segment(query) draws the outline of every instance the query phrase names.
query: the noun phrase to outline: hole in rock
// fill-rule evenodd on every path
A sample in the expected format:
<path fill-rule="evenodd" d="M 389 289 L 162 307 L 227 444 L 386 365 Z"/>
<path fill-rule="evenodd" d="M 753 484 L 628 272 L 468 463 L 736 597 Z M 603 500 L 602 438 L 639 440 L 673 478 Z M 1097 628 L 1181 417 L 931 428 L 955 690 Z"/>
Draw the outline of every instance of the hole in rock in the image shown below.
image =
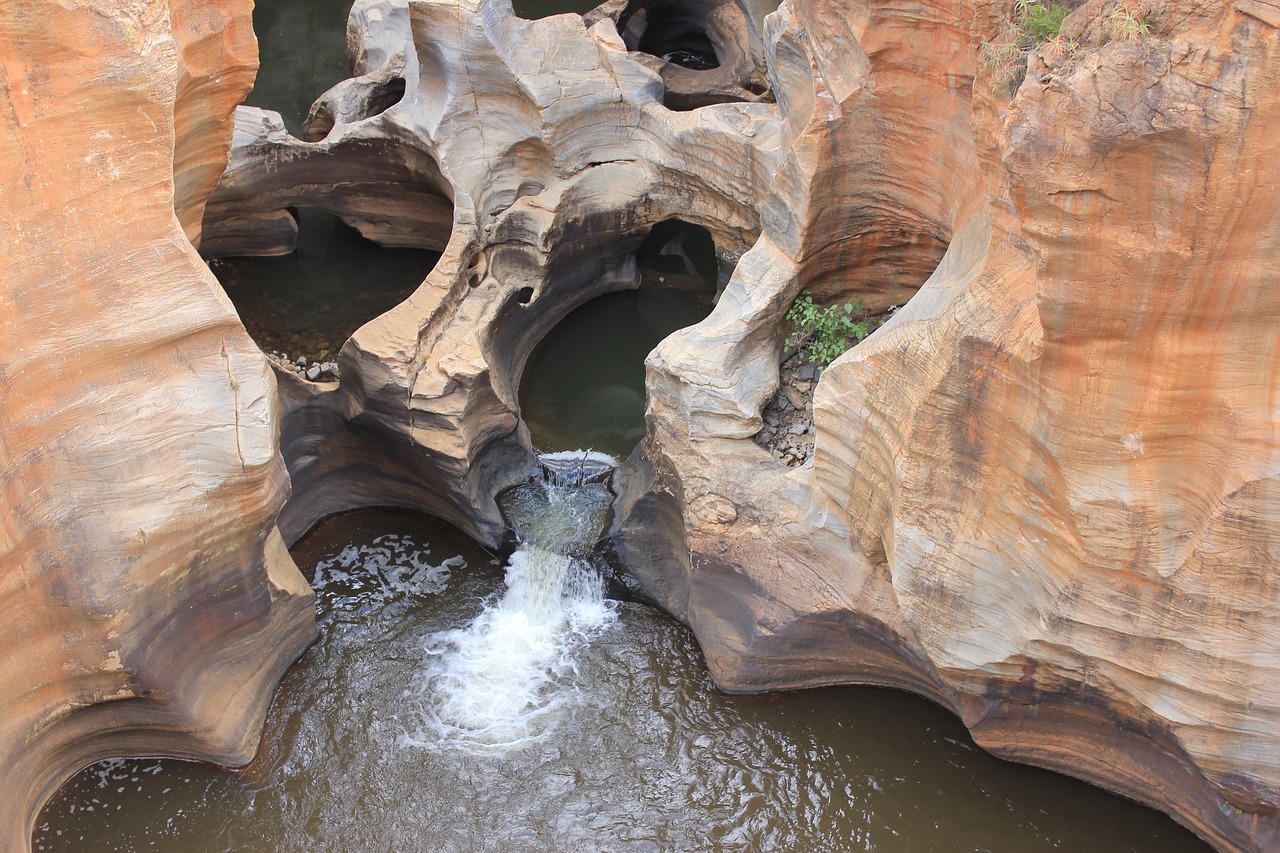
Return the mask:
<path fill-rule="evenodd" d="M 406 81 L 400 77 L 394 77 L 384 83 L 374 87 L 369 94 L 364 113 L 365 119 L 381 114 L 402 100 L 406 91 Z"/>
<path fill-rule="evenodd" d="M 1166 817 L 1071 778 L 998 760 L 978 749 L 958 719 L 923 699 L 885 689 L 842 687 L 750 697 L 729 697 L 716 691 L 691 631 L 656 610 L 561 589 L 563 627 L 540 633 L 507 606 L 515 589 L 552 594 L 556 571 L 528 548 L 504 565 L 448 525 L 410 512 L 370 512 L 332 517 L 292 548 L 295 561 L 316 590 L 320 638 L 285 676 L 268 712 L 261 748 L 250 766 L 235 771 L 166 758 L 115 759 L 90 765 L 58 790 L 34 822 L 33 850 L 84 853 L 144 849 L 167 853 L 250 853 L 309 850 L 627 850 L 623 838 L 665 850 L 733 849 L 762 850 L 843 850 L 853 838 L 876 850 L 1131 851 L 1138 853 L 1207 853 L 1207 847 Z M 475 710 L 502 728 L 511 696 L 532 695 L 542 713 L 505 746 L 439 723 L 438 711 Z"/>
<path fill-rule="evenodd" d="M 664 84 L 663 105 L 674 111 L 686 111 L 716 104 L 770 101 L 768 88 L 753 57 L 752 40 L 759 24 L 751 25 L 752 18 L 759 19 L 777 5 L 767 1 L 749 9 L 730 0 L 633 0 L 616 18 L 619 32 L 629 50 L 659 57 L 665 62 L 658 68 Z"/>
<path fill-rule="evenodd" d="M 375 83 L 367 78 L 358 81 L 359 88 L 350 89 L 349 93 L 361 92 L 361 101 L 343 120 L 349 122 L 358 122 L 380 115 L 403 99 L 406 89 L 406 81 L 400 77 L 393 77 L 387 80 Z M 315 104 L 303 124 L 301 138 L 310 142 L 322 141 L 331 133 L 337 121 L 332 103 L 327 100 Z"/>
<path fill-rule="evenodd" d="M 592 10 L 599 4 L 593 0 L 513 0 L 512 5 L 516 15 L 527 20 L 535 20 L 559 14 L 570 13 L 583 14 Z"/>
<path fill-rule="evenodd" d="M 252 90 L 245 100 L 246 104 L 279 112 L 289 132 L 302 139 L 303 124 L 314 100 L 333 86 L 350 76 L 351 68 L 346 56 L 346 22 L 353 0 L 257 0 L 253 12 L 253 27 L 258 40 L 259 70 Z"/>
<path fill-rule="evenodd" d="M 629 50 L 637 51 L 660 57 L 673 64 L 695 71 L 710 70 L 719 67 L 720 63 L 715 47 L 706 30 L 706 16 L 718 3 L 665 0 L 645 0 L 645 2 L 632 2 L 619 19 L 618 28 Z"/>
<path fill-rule="evenodd" d="M 705 319 L 712 306 L 710 300 L 693 293 L 657 287 L 644 287 L 600 296 L 568 314 L 539 344 L 528 359 L 520 386 L 521 413 L 529 429 L 533 445 L 543 452 L 590 448 L 624 459 L 644 436 L 645 388 L 644 360 L 649 352 L 671 332 Z"/>
<path fill-rule="evenodd" d="M 718 266 L 713 238 L 707 229 L 674 218 L 659 223 L 653 227 L 636 252 L 637 267 L 644 273 L 655 273 L 664 276 L 663 283 L 670 287 L 693 290 L 701 289 L 705 281 L 716 281 Z"/>
<path fill-rule="evenodd" d="M 519 391 L 521 411 L 535 448 L 543 452 L 591 448 L 625 459 L 645 433 L 645 357 L 660 341 L 676 330 L 702 321 L 714 306 L 718 268 L 713 238 L 704 227 L 669 219 L 653 227 L 635 253 L 639 287 L 598 297 L 570 312 L 534 348 L 525 364 Z"/>
<path fill-rule="evenodd" d="M 761 412 L 762 427 L 752 439 L 788 468 L 803 465 L 811 459 L 814 452 L 816 435 L 813 413 L 813 397 L 823 370 L 822 363 L 810 360 L 806 343 L 826 333 L 784 320 L 783 325 L 787 333 L 779 369 L 780 387 Z M 886 321 L 892 312 L 872 313 L 861 307 L 858 301 L 850 301 L 856 308 L 849 312 L 842 311 L 844 302 L 816 305 L 817 310 L 829 317 L 828 309 L 835 308 L 834 317 L 838 322 L 851 324 L 846 326 L 823 323 L 818 325 L 834 330 L 830 334 L 839 334 L 850 349 L 860 342 L 859 334 L 868 335 Z M 848 331 L 855 325 L 861 328 L 857 332 Z"/>
<path fill-rule="evenodd" d="M 248 332 L 265 352 L 280 352 L 296 362 L 300 355 L 311 361 L 332 360 L 350 335 L 363 324 L 398 305 L 419 286 L 441 255 L 436 252 L 416 249 L 384 248 L 366 239 L 329 212 L 304 208 L 297 210 L 298 234 L 297 249 L 288 256 L 272 258 L 242 257 L 215 259 L 208 263 L 235 306 Z"/>
<path fill-rule="evenodd" d="M 532 299 L 534 294 L 534 289 L 531 287 L 522 287 L 517 293 L 516 298 L 519 303 L 526 306 Z"/>

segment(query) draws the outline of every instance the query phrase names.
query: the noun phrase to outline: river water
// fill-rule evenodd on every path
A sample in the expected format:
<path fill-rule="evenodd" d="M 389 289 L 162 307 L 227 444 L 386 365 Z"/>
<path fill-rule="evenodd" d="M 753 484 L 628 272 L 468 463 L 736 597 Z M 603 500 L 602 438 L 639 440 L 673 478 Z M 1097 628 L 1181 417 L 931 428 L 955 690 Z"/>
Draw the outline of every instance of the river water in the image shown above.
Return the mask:
<path fill-rule="evenodd" d="M 521 537 L 515 553 L 501 561 L 441 521 L 401 512 L 370 512 L 330 518 L 294 547 L 294 557 L 317 591 L 320 639 L 286 675 L 271 707 L 258 758 L 238 772 L 176 760 L 118 759 L 87 767 L 54 796 L 38 820 L 33 846 L 46 851 L 634 851 L 1136 851 L 1202 853 L 1208 848 L 1166 817 L 1063 776 L 998 760 L 975 747 L 959 720 L 923 699 L 882 689 L 837 688 L 755 697 L 726 697 L 715 690 L 690 631 L 647 606 L 607 600 L 592 546 L 610 500 L 604 485 L 534 484 L 504 496 L 504 508 Z M 535 444 L 545 451 L 589 445 L 621 457 L 643 436 L 643 357 L 662 336 L 705 315 L 710 303 L 684 294 L 641 290 L 590 302 L 553 331 L 530 361 L 520 395 Z M 345 75 L 340 38 L 348 0 L 264 2 L 255 11 L 265 70 L 250 102 L 279 109 L 295 131 L 312 98 Z M 307 340 L 333 350 L 349 332 L 350 317 L 307 331 Z M 278 331 L 260 326 L 254 333 L 265 346 L 291 350 L 291 307 Z M 247 285 L 237 306 L 272 275 L 271 262 L 256 269 L 229 268 Z M 564 0 L 516 4 L 527 18 L 562 10 Z M 319 258 L 332 238 L 318 219 L 311 230 Z M 422 278 L 407 256 L 401 289 Z M 319 313 L 342 315 L 341 303 Z"/>
<path fill-rule="evenodd" d="M 319 593 L 320 640 L 287 675 L 270 710 L 262 752 L 244 771 L 228 771 L 182 761 L 137 759 L 94 764 L 59 791 L 39 819 L 34 849 L 52 851 L 656 851 L 1205 851 L 1203 844 L 1159 814 L 1060 775 L 999 761 L 974 746 L 960 722 L 924 700 L 891 691 L 850 687 L 735 699 L 716 692 L 689 630 L 648 607 L 604 600 L 581 548 L 572 548 L 564 572 L 528 573 L 535 556 L 522 545 L 509 568 L 444 524 L 406 513 L 373 512 L 335 518 L 319 526 L 293 552 Z M 525 496 L 527 510 L 552 501 L 537 492 Z"/>

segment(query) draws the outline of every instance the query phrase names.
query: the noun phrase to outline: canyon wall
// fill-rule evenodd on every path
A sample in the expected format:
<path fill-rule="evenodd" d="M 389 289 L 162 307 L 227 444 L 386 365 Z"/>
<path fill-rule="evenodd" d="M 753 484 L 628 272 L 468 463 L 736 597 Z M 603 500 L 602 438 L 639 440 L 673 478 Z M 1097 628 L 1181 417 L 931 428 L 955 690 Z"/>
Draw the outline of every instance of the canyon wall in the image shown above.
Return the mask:
<path fill-rule="evenodd" d="M 1280 793 L 1280 615 L 1277 440 L 1276 260 L 1279 244 L 1280 75 L 1276 6 L 1166 2 L 1144 11 L 1150 32 L 1130 41 L 1117 35 L 1112 16 L 1128 7 L 1093 0 L 1062 27 L 1077 47 L 1064 57 L 1042 48 L 1012 98 L 994 80 L 980 78 L 974 89 L 974 126 L 991 224 L 965 229 L 934 278 L 888 326 L 829 370 L 819 389 L 817 483 L 840 506 L 861 553 L 882 555 L 899 607 L 978 742 L 1002 755 L 1064 770 L 1172 811 L 1192 828 L 1224 847 L 1274 850 Z M 973 37 L 995 41 L 1010 4 L 980 5 Z"/>
<path fill-rule="evenodd" d="M 160 753 L 233 764 L 251 759 L 267 703 L 279 677 L 315 635 L 312 596 L 273 525 L 289 486 L 277 445 L 277 403 L 273 375 L 189 241 L 198 231 L 203 204 L 227 161 L 232 110 L 251 85 L 256 59 L 249 0 L 44 3 L 15 0 L 0 17 L 0 341 L 0 635 L 0 849 L 25 850 L 38 808 L 63 780 L 87 763 L 119 754 Z"/>
<path fill-rule="evenodd" d="M 493 495 L 531 472 L 535 459 L 516 393 L 526 358 L 553 324 L 592 296 L 639 286 L 635 253 L 653 226 L 673 217 L 709 229 L 726 273 L 711 317 L 666 339 L 648 358 L 648 437 L 618 472 L 614 545 L 647 594 L 694 628 L 717 685 L 738 692 L 864 682 L 913 690 L 953 709 L 992 752 L 1079 776 L 1163 809 L 1223 850 L 1280 847 L 1280 598 L 1276 584 L 1275 273 L 1279 250 L 1280 10 L 1272 0 L 1087 1 L 1066 20 L 1058 50 L 1034 49 L 1015 87 L 984 57 L 1017 18 L 1013 0 L 704 2 L 667 21 L 672 5 L 607 3 L 591 14 L 521 21 L 504 0 L 357 0 L 349 20 L 354 74 L 318 100 L 299 140 L 269 111 L 231 106 L 244 92 L 247 8 L 118 1 L 101 21 L 77 4 L 37 18 L 34 2 L 3 25 L 5 258 L 2 433 L 6 488 L 0 621 L 20 641 L 1 668 L 4 758 L 4 838 L 17 840 L 51 787 L 88 759 L 130 749 L 235 761 L 247 758 L 270 686 L 312 633 L 309 595 L 283 549 L 324 515 L 369 505 L 432 511 L 494 545 L 505 531 Z M 291 205 L 323 207 L 384 244 L 444 248 L 440 262 L 411 298 L 353 334 L 340 353 L 341 381 L 312 383 L 267 367 L 189 243 L 210 254 L 287 253 L 296 235 Z M 752 440 L 778 384 L 785 311 L 803 288 L 827 302 L 858 294 L 876 309 L 902 306 L 882 328 L 832 365 L 816 385 L 813 461 L 788 469 Z M 700 27 L 723 61 L 713 74 L 663 61 L 663 33 Z M 1113 26 L 1127 9 L 1147 26 L 1130 41 Z"/>
<path fill-rule="evenodd" d="M 915 215 L 902 230 L 919 238 L 876 243 L 877 262 L 862 261 L 857 231 L 841 260 L 809 265 L 784 222 L 767 219 L 761 239 L 743 259 L 725 297 L 762 304 L 771 291 L 785 304 L 801 285 L 835 295 L 876 291 L 877 266 L 919 267 L 917 248 L 945 234 L 947 253 L 917 294 L 876 333 L 826 370 L 815 394 L 816 457 L 811 468 L 786 471 L 739 438 L 759 425 L 724 401 L 733 393 L 751 415 L 752 390 L 717 387 L 712 375 L 740 376 L 741 359 L 717 364 L 716 316 L 665 341 L 650 358 L 651 433 L 618 525 L 624 551 L 658 596 L 694 628 L 721 687 L 741 691 L 857 681 L 913 689 L 955 710 L 982 745 L 1000 755 L 1068 772 L 1163 809 L 1222 849 L 1276 849 L 1280 798 L 1280 586 L 1277 581 L 1275 288 L 1280 212 L 1275 195 L 1280 90 L 1274 5 L 1166 2 L 1138 10 L 1148 30 L 1130 41 L 1115 30 L 1121 3 L 1084 3 L 1062 27 L 1068 51 L 1033 50 L 1026 79 L 1012 92 L 990 67 L 956 60 L 980 55 L 1016 15 L 1013 2 L 977 2 L 968 27 L 941 28 L 956 6 L 857 4 L 853 15 L 798 1 L 790 10 L 812 32 L 852 27 L 836 73 L 820 48 L 809 49 L 814 102 L 779 87 L 785 122 L 801 129 L 779 183 L 805 187 L 787 208 L 811 223 L 831 218 L 834 160 L 898 133 L 895 147 L 860 178 L 861 193 Z M 906 118 L 881 105 L 882 79 L 898 80 L 906 64 L 909 89 L 931 94 Z M 952 74 L 975 71 L 970 111 L 948 102 Z M 775 18 L 771 54 L 780 68 L 788 33 L 784 8 Z M 929 150 L 941 137 L 970 151 L 970 164 Z M 867 102 L 873 111 L 848 129 L 839 122 Z M 922 185 L 934 192 L 932 208 L 919 202 Z M 827 224 L 813 239 L 845 231 Z"/>

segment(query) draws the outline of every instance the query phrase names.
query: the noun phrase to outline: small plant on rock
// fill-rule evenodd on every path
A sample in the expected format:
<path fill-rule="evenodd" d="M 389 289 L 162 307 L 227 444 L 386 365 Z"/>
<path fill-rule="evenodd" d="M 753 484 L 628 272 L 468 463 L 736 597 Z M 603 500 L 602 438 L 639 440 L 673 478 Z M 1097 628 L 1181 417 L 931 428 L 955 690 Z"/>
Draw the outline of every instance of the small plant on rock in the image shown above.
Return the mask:
<path fill-rule="evenodd" d="M 1068 7 L 1058 3 L 1049 3 L 1032 2 L 1020 5 L 1026 32 L 1037 44 L 1042 44 L 1059 34 L 1063 22 L 1071 11 Z"/>
<path fill-rule="evenodd" d="M 793 334 L 787 338 L 787 346 L 799 348 L 809 362 L 824 368 L 852 346 L 850 339 L 861 341 L 868 335 L 868 325 L 861 321 L 863 307 L 861 301 L 823 307 L 816 304 L 808 291 L 802 291 L 786 315 L 794 328 Z"/>
<path fill-rule="evenodd" d="M 1065 58 L 1070 58 L 1075 54 L 1077 47 L 1076 41 L 1058 33 L 1045 41 L 1041 47 L 1041 54 L 1047 62 L 1055 62 Z"/>
<path fill-rule="evenodd" d="M 1114 11 L 1107 20 L 1113 38 L 1128 41 L 1136 41 L 1150 33 L 1150 26 L 1148 22 L 1133 11 L 1126 5 Z"/>
<path fill-rule="evenodd" d="M 997 89 L 1011 95 L 1020 87 L 1026 72 L 1027 56 L 1033 48 L 1044 46 L 1048 49 L 1046 58 L 1055 59 L 1075 54 L 1076 42 L 1061 35 L 1060 30 L 1063 22 L 1072 10 L 1067 4 L 1038 0 L 1015 0 L 1013 20 L 1004 22 L 996 39 L 989 41 L 984 40 L 980 48 L 980 59 L 992 73 L 992 80 Z"/>

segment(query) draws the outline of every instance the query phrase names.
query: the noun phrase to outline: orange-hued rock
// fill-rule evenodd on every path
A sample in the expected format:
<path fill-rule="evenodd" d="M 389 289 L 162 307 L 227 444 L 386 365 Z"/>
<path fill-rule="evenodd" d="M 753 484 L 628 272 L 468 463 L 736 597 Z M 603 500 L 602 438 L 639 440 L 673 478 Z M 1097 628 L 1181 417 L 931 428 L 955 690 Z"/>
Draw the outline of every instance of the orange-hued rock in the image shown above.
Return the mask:
<path fill-rule="evenodd" d="M 1011 99 L 980 64 L 971 89 L 963 65 L 1015 15 L 1012 1 L 975 3 L 970 24 L 944 25 L 963 5 L 795 2 L 776 13 L 767 52 L 793 155 L 776 179 L 789 217 L 766 208 L 762 238 L 742 259 L 724 297 L 736 306 L 666 340 L 650 358 L 650 437 L 619 505 L 620 548 L 651 591 L 695 629 L 719 685 L 742 691 L 854 681 L 910 688 L 952 707 L 994 753 L 1068 772 L 1162 808 L 1222 849 L 1268 850 L 1280 847 L 1280 499 L 1276 499 L 1277 269 L 1280 253 L 1280 50 L 1272 4 L 1167 2 L 1147 10 L 1149 34 L 1130 43 L 1111 32 L 1118 3 L 1088 2 L 1063 27 L 1077 45 L 1072 57 L 1031 56 L 1028 77 Z M 760 394 L 739 384 L 756 355 L 750 337 L 803 286 L 830 296 L 859 292 L 877 268 L 923 269 L 919 245 L 946 244 L 939 268 L 890 323 L 827 370 L 816 390 L 817 455 L 811 467 L 787 471 L 737 436 L 754 431 Z M 851 227 L 861 213 L 839 209 L 850 198 L 885 202 L 904 239 L 878 241 L 869 266 Z M 859 99 L 886 90 L 895 80 L 913 115 Z M 905 20 L 917 15 L 929 41 L 915 41 Z"/>
<path fill-rule="evenodd" d="M 754 103 L 720 103 L 689 111 L 691 77 L 626 48 L 639 35 L 611 3 L 589 17 L 518 21 L 496 0 L 427 3 L 364 0 L 350 18 L 357 74 L 317 102 L 306 142 L 285 137 L 268 113 L 241 113 L 233 168 L 205 218 L 210 237 L 247 247 L 245 223 L 276 223 L 262 245 L 290 237 L 279 224 L 288 204 L 324 203 L 391 243 L 407 217 L 378 222 L 356 187 L 404 180 L 453 200 L 453 227 L 439 265 L 410 299 L 358 331 L 342 350 L 340 384 L 319 386 L 285 375 L 284 449 L 299 497 L 280 518 L 290 539 L 326 513 L 381 502 L 429 509 L 494 542 L 502 531 L 491 496 L 527 471 L 532 455 L 516 392 L 525 358 L 550 325 L 595 294 L 636 286 L 634 251 L 651 225 L 673 216 L 708 227 L 732 272 L 710 317 L 662 342 L 648 358 L 648 438 L 619 471 L 614 546 L 650 594 L 694 628 L 718 685 L 736 692 L 861 682 L 913 689 L 953 709 L 993 752 L 1074 774 L 1160 807 L 1223 849 L 1275 849 L 1280 749 L 1276 500 L 1271 497 L 1275 301 L 1277 140 L 1277 40 L 1271 0 L 1158 3 L 1143 38 L 1127 43 L 1110 32 L 1118 2 L 1087 2 L 1063 26 L 1075 53 L 1031 56 L 1027 79 L 1010 99 L 978 56 L 1014 17 L 1014 1 L 901 3 L 823 0 L 738 4 L 743 78 L 753 62 L 768 84 Z M 832 302 L 856 294 L 875 307 L 906 304 L 879 332 L 835 363 L 816 387 L 814 463 L 788 470 L 751 440 L 776 389 L 784 314 L 802 288 Z"/>
<path fill-rule="evenodd" d="M 37 809 L 57 785 L 87 762 L 122 753 L 170 754 L 233 763 L 251 758 L 267 702 L 280 675 L 315 633 L 310 590 L 292 562 L 273 523 L 289 488 L 277 449 L 275 384 L 268 367 L 184 234 L 174 209 L 198 209 L 211 170 L 225 159 L 230 137 L 197 140 L 203 129 L 229 126 L 231 111 L 249 84 L 244 65 L 253 61 L 249 3 L 67 2 L 13 0 L 0 18 L 0 412 L 0 712 L 0 849 L 25 850 Z M 175 163 L 181 168 L 182 197 L 175 197 Z"/>
<path fill-rule="evenodd" d="M 825 492 L 845 508 L 853 537 L 865 551 L 883 550 L 901 611 L 943 679 L 961 695 L 960 711 L 980 743 L 1014 757 L 1068 770 L 1172 810 L 1187 824 L 1224 845 L 1271 849 L 1280 808 L 1280 507 L 1277 421 L 1280 218 L 1280 41 L 1274 26 L 1227 4 L 1163 3 L 1145 39 L 1117 40 L 1106 25 L 1115 3 L 1092 2 L 1063 28 L 1080 40 L 1075 57 L 1053 61 L 1033 55 L 1027 79 L 1009 103 L 981 80 L 976 86 L 975 135 L 994 212 L 989 231 L 976 210 L 946 265 L 886 328 L 827 372 L 819 391 L 817 476 Z M 1097 731 L 1099 708 L 1151 746 Z M 984 4 L 974 35 L 992 37 L 1001 4 Z"/>
<path fill-rule="evenodd" d="M 700 78 L 633 49 L 675 4 L 650 4 L 642 22 L 615 0 L 585 18 L 516 19 L 504 0 L 359 0 L 349 21 L 356 75 L 320 98 L 299 141 L 265 110 L 240 111 L 231 168 L 203 216 L 210 252 L 287 251 L 294 205 L 327 207 L 385 243 L 444 247 L 423 286 L 344 344 L 337 384 L 283 375 L 279 418 L 274 381 L 190 245 L 215 163 L 226 161 L 231 105 L 247 85 L 213 69 L 243 68 L 246 8 L 116 1 L 109 16 L 26 0 L 0 24 L 4 89 L 0 200 L 5 210 L 0 429 L 7 495 L 0 521 L 0 625 L 14 641 L 0 660 L 0 837 L 19 846 L 33 810 L 63 775 L 104 752 L 164 752 L 233 761 L 246 758 L 271 684 L 312 631 L 307 593 L 282 547 L 325 514 L 371 505 L 425 508 L 496 544 L 505 532 L 493 495 L 532 470 L 530 438 L 520 418 L 519 375 L 536 342 L 572 309 L 598 294 L 639 286 L 636 253 L 654 225 L 674 217 L 709 229 L 722 267 L 716 310 L 648 355 L 648 437 L 619 471 L 613 545 L 647 591 L 695 630 L 717 685 L 736 692 L 862 682 L 911 689 L 953 709 L 992 752 L 1076 775 L 1163 809 L 1223 850 L 1280 850 L 1280 442 L 1275 435 L 1280 242 L 1280 7 L 1275 0 L 1088 0 L 1065 21 L 1060 54 L 1038 49 L 1013 93 L 979 57 L 1015 20 L 1014 0 L 802 0 L 691 4 L 715 39 L 740 39 L 724 72 Z M 858 294 L 873 306 L 904 305 L 886 325 L 827 369 L 815 389 L 813 462 L 789 470 L 751 440 L 776 389 L 786 310 L 803 288 L 830 302 Z M 1130 42 L 1113 30 L 1126 9 L 1147 24 Z M 276 424 L 296 497 L 284 508 Z"/>
<path fill-rule="evenodd" d="M 170 0 L 171 31 L 176 45 L 179 71 L 174 118 L 175 140 L 173 170 L 175 211 L 189 240 L 199 248 L 205 204 L 227 166 L 233 113 L 227 106 L 239 103 L 252 86 L 257 66 L 257 44 L 252 28 L 252 15 L 243 10 L 253 4 L 231 0 Z"/>

